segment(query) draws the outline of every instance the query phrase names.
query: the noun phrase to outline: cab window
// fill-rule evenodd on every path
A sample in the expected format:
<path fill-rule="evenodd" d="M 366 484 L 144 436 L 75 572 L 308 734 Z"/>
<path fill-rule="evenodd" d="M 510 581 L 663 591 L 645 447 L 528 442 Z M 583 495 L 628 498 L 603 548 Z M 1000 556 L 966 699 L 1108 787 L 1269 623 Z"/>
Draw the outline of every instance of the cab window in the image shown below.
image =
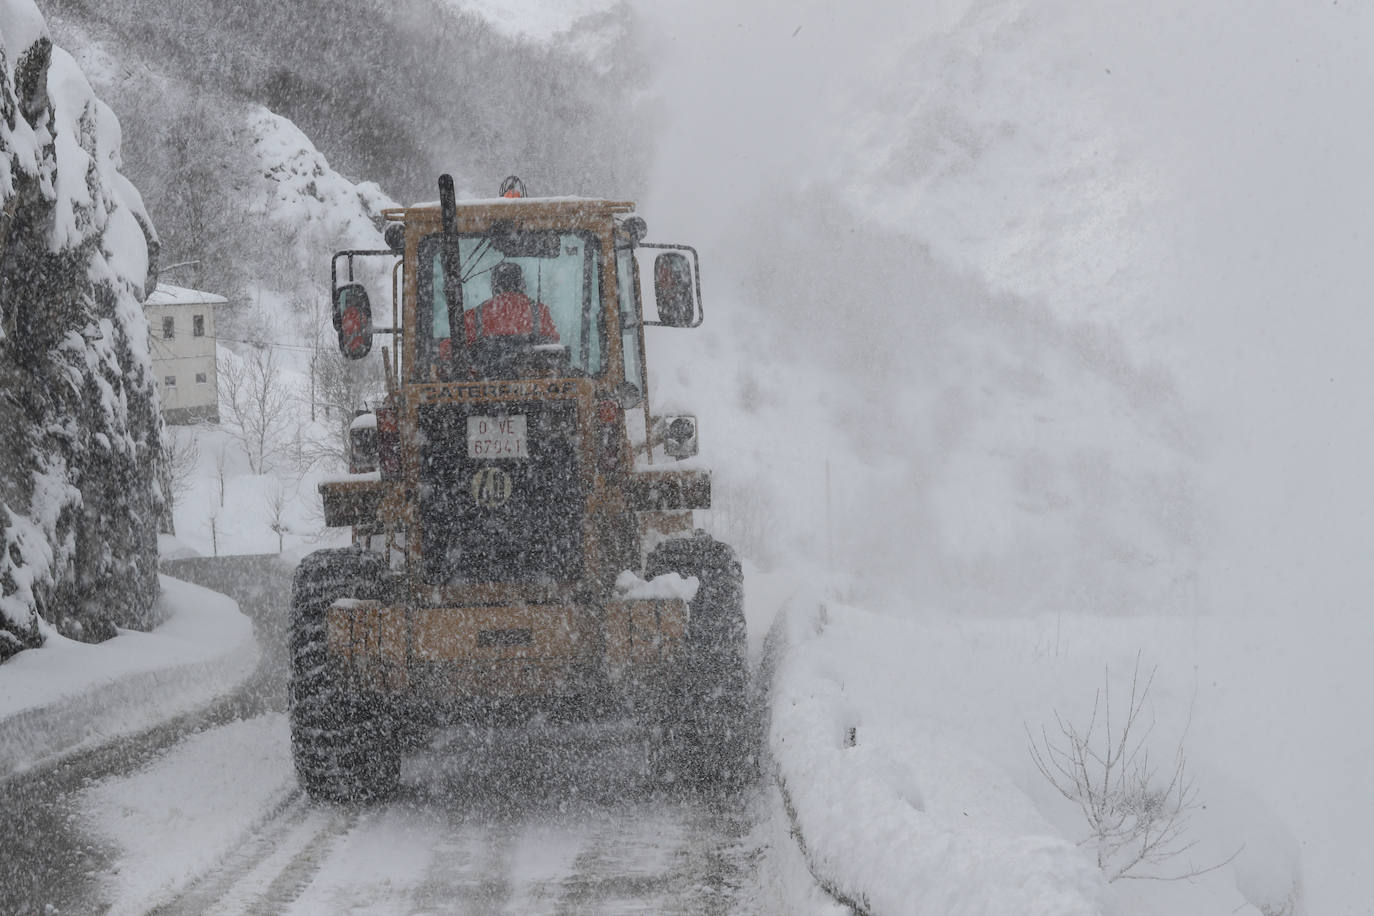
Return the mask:
<path fill-rule="evenodd" d="M 605 322 L 601 305 L 600 242 L 592 232 L 532 231 L 460 235 L 457 239 L 455 263 L 445 270 L 443 235 L 437 234 L 420 241 L 417 282 L 419 311 L 418 362 L 423 376 L 433 367 L 440 377 L 447 377 L 458 348 L 501 335 L 532 337 L 525 343 L 547 349 L 560 347 L 570 373 L 597 376 L 603 371 Z M 450 289 L 456 279 L 461 282 L 461 291 Z M 518 278 L 518 290 L 512 286 L 512 278 Z"/>

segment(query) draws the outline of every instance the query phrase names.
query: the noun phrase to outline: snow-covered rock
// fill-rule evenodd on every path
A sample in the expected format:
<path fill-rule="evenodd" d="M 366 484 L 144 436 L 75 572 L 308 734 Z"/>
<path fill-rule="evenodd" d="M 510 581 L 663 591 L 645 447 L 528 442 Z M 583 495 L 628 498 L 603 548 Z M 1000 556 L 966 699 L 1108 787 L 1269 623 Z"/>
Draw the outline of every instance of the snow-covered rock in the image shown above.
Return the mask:
<path fill-rule="evenodd" d="M 377 246 L 381 243 L 382 209 L 398 206 L 375 182 L 367 181 L 355 184 L 334 170 L 308 137 L 291 121 L 262 107 L 255 107 L 248 114 L 248 126 L 253 139 L 253 147 L 268 187 L 261 203 L 262 211 L 269 219 L 293 227 L 308 226 L 329 238 L 355 245 Z"/>
<path fill-rule="evenodd" d="M 51 43 L 43 17 L 31 0 L 0 0 L 0 196 L 3 200 L 0 252 L 4 281 L 0 286 L 0 534 L 0 659 L 40 643 L 54 628 L 80 639 L 113 636 L 115 626 L 148 627 L 156 594 L 156 525 L 162 502 L 156 483 L 161 428 L 140 298 L 151 288 L 157 241 L 138 192 L 120 173 L 121 127 L 110 109 L 99 100 L 71 56 Z"/>

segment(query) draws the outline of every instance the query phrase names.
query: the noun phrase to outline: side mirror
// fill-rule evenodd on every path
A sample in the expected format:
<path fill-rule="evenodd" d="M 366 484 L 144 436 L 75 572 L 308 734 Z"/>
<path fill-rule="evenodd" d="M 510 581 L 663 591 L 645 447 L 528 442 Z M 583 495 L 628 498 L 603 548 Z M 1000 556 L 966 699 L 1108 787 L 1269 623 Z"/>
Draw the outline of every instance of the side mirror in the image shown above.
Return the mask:
<path fill-rule="evenodd" d="M 335 288 L 333 303 L 333 323 L 337 334 L 340 352 L 345 358 L 357 360 L 365 357 L 371 351 L 373 332 L 372 314 L 369 297 L 363 285 L 354 283 Z"/>
<path fill-rule="evenodd" d="M 671 327 L 692 327 L 695 323 L 696 314 L 692 266 L 686 255 L 676 251 L 660 253 L 654 260 L 654 287 L 658 316 L 661 323 Z"/>

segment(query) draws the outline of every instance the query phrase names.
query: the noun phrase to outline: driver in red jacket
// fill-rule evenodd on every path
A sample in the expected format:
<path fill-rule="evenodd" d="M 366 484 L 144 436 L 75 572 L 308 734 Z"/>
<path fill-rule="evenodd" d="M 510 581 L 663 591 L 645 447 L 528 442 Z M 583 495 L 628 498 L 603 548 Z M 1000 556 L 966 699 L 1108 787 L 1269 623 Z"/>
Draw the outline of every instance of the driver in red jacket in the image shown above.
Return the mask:
<path fill-rule="evenodd" d="M 525 292 L 525 283 L 522 270 L 516 262 L 502 261 L 492 271 L 492 297 L 473 310 L 466 311 L 464 317 L 466 340 L 470 345 L 480 337 L 535 334 L 534 325 L 538 321 L 538 335 L 547 342 L 556 343 L 560 338 L 547 307 L 543 302 L 533 302 Z"/>

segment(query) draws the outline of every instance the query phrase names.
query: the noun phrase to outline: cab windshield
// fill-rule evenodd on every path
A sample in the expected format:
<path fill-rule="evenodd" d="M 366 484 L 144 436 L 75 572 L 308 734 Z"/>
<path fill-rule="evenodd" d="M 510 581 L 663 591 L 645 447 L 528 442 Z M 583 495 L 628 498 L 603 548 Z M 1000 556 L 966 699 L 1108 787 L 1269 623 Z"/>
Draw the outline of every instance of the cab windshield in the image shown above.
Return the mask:
<path fill-rule="evenodd" d="M 418 248 L 418 364 L 424 376 L 444 379 L 477 376 L 495 377 L 537 363 L 543 372 L 596 376 L 604 370 L 604 317 L 601 305 L 600 242 L 592 232 L 539 230 L 519 232 L 499 229 L 488 234 L 461 234 L 446 243 L 442 233 L 423 238 Z"/>

